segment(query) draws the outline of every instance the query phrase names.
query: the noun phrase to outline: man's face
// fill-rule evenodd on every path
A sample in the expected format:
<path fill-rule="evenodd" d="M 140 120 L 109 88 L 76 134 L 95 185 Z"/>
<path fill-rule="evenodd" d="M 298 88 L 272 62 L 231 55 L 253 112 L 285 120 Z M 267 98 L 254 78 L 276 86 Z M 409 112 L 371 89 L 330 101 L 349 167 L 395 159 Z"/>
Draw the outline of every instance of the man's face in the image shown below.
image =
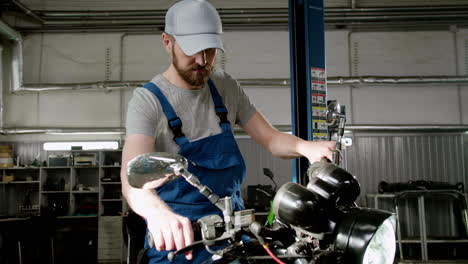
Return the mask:
<path fill-rule="evenodd" d="M 172 62 L 175 68 L 183 80 L 192 86 L 197 87 L 203 86 L 207 81 L 212 72 L 213 72 L 215 59 L 217 51 L 215 48 L 206 49 L 198 53 L 191 56 L 187 56 L 182 50 L 179 45 L 172 39 Z"/>

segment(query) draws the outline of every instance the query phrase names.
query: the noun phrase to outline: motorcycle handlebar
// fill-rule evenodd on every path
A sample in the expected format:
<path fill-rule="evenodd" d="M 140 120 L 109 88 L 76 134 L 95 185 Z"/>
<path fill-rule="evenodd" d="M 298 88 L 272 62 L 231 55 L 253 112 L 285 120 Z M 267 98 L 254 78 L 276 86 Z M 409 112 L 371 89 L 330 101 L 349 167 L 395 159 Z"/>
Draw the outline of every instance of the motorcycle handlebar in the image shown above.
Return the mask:
<path fill-rule="evenodd" d="M 185 253 L 194 249 L 200 246 L 204 246 L 207 241 L 203 239 L 202 230 L 201 224 L 198 222 L 192 222 L 192 229 L 194 237 L 194 241 L 192 244 L 188 245 L 187 246 L 176 251 L 172 251 L 168 253 L 168 258 L 170 262 L 174 261 L 175 257 L 178 255 Z M 224 226 L 223 228 L 219 227 L 216 231 L 217 235 L 221 236 L 221 235 L 224 231 Z"/>

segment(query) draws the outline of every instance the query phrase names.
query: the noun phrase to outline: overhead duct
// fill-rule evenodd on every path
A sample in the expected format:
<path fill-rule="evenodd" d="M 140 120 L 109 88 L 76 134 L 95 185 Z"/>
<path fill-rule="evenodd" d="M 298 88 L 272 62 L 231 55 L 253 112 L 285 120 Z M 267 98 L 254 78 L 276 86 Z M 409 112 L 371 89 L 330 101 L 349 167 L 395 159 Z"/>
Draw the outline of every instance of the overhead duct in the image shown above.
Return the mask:
<path fill-rule="evenodd" d="M 327 84 L 336 85 L 345 85 L 368 84 L 461 84 L 468 83 L 468 76 L 363 76 L 359 77 L 335 77 L 327 78 Z"/>
<path fill-rule="evenodd" d="M 3 126 L 4 115 L 3 94 L 3 48 L 4 47 L 0 46 L 0 128 L 4 127 Z"/>
<path fill-rule="evenodd" d="M 464 84 L 468 83 L 468 76 L 358 76 L 354 77 L 327 77 L 327 85 L 355 85 L 378 84 Z M 247 86 L 290 86 L 290 79 L 239 79 L 239 84 Z"/>
<path fill-rule="evenodd" d="M 339 86 L 348 85 L 397 84 L 468 84 L 468 76 L 362 76 L 360 77 L 327 77 L 327 85 L 335 85 Z M 34 92 L 56 91 L 77 90 L 87 90 L 94 91 L 98 90 L 107 91 L 127 89 L 132 89 L 143 85 L 147 81 L 140 80 L 142 81 L 125 81 L 121 82 L 117 81 L 82 83 L 50 84 L 45 83 L 35 84 L 25 84 L 15 91 Z M 238 79 L 239 84 L 243 86 L 253 87 L 251 86 L 288 88 L 290 85 L 290 79 L 273 78 L 271 79 Z"/>
<path fill-rule="evenodd" d="M 0 135 L 26 135 L 35 134 L 58 135 L 121 135 L 125 134 L 125 128 L 121 127 L 112 127 L 108 128 L 6 128 L 0 129 Z M 346 132 L 468 132 L 468 125 L 346 125 Z M 291 125 L 274 125 L 278 130 L 284 132 L 291 132 Z M 242 129 L 236 126 L 233 131 L 238 135 L 241 135 L 245 133 Z"/>
<path fill-rule="evenodd" d="M 5 37 L 8 39 L 13 41 L 14 43 L 12 50 L 12 59 L 11 63 L 12 71 L 12 91 L 17 91 L 21 90 L 22 85 L 23 57 L 23 40 L 21 34 L 0 20 L 0 35 Z"/>
<path fill-rule="evenodd" d="M 125 128 L 4 128 L 0 130 L 0 134 L 5 135 L 21 135 L 36 134 L 59 135 L 97 135 L 101 134 L 102 135 L 120 135 L 125 134 Z"/>
<path fill-rule="evenodd" d="M 23 41 L 21 35 L 2 21 L 0 19 L 0 36 L 4 37 L 8 40 L 10 40 L 14 42 L 12 53 L 13 53 L 13 58 L 11 63 L 12 69 L 12 83 L 14 87 L 21 87 L 22 77 L 22 49 Z M 4 117 L 3 88 L 3 58 L 2 60 L 3 53 L 3 49 L 4 48 L 0 47 L 0 128 L 3 128 L 4 124 Z"/>

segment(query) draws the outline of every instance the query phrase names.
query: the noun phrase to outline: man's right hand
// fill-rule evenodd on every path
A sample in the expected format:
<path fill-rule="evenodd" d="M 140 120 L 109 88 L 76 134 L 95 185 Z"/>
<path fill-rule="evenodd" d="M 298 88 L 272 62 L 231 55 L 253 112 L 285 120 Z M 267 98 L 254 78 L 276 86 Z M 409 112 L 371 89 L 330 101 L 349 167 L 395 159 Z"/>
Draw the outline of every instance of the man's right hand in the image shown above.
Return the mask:
<path fill-rule="evenodd" d="M 166 250 L 179 250 L 193 243 L 194 237 L 191 223 L 189 219 L 175 213 L 169 209 L 160 209 L 152 216 L 146 219 L 149 231 L 152 235 L 156 249 L 159 251 Z M 185 254 L 188 260 L 192 259 L 192 252 L 190 251 Z"/>
<path fill-rule="evenodd" d="M 149 153 L 154 151 L 155 139 L 153 137 L 142 134 L 131 134 L 126 137 L 125 143 L 122 154 L 121 180 L 122 184 L 122 192 L 130 206 L 133 210 L 147 221 L 147 226 L 152 237 L 157 250 L 178 250 L 193 243 L 194 238 L 191 223 L 188 219 L 174 213 L 168 205 L 164 201 L 159 198 L 154 189 L 137 189 L 130 186 L 128 182 L 127 169 L 127 163 L 133 158 L 140 154 Z M 191 251 L 185 254 L 188 260 L 192 258 Z M 158 187 L 156 185 L 150 187 Z"/>

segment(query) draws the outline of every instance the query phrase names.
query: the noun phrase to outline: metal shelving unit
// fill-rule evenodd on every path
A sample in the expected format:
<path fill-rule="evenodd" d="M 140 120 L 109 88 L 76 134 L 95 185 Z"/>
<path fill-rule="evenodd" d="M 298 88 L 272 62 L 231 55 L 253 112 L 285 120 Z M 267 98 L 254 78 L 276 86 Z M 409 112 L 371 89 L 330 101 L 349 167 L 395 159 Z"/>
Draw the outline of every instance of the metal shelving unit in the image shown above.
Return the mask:
<path fill-rule="evenodd" d="M 428 197 L 436 197 L 444 199 L 448 197 L 452 199 L 460 199 L 466 206 L 467 200 L 467 194 L 452 190 L 423 190 L 419 191 L 406 191 L 393 194 L 368 194 L 367 199 L 373 202 L 373 207 L 379 209 L 392 210 L 395 214 L 397 221 L 397 242 L 399 258 L 400 263 L 404 262 L 419 263 L 430 263 L 433 261 L 430 256 L 429 251 L 429 246 L 434 245 L 439 245 L 462 244 L 464 248 L 468 248 L 468 222 L 464 227 L 463 233 L 456 237 L 432 237 L 428 235 L 428 224 L 426 204 Z M 416 200 L 418 221 L 417 220 L 419 236 L 415 237 L 411 237 L 405 236 L 402 231 L 402 226 L 406 224 L 402 216 L 402 211 L 405 211 L 407 217 L 410 213 L 410 208 L 399 205 L 403 199 Z M 404 244 L 419 244 L 420 248 L 420 259 L 410 259 L 405 253 Z M 453 259 L 447 260 L 442 260 L 438 259 L 437 261 L 448 261 L 451 263 L 460 263 L 457 261 L 461 261 L 466 264 L 468 260 Z M 449 215 L 450 220 L 453 224 L 455 221 L 455 215 Z M 447 200 L 450 204 L 454 201 Z M 454 208 L 450 205 L 452 212 Z M 465 212 L 461 212 L 461 217 Z M 466 220 L 461 219 L 462 222 Z"/>
<path fill-rule="evenodd" d="M 121 166 L 121 150 L 81 150 L 77 151 L 54 151 L 53 153 L 72 155 L 81 154 L 95 154 L 96 160 L 95 164 L 79 166 L 67 165 L 69 166 L 0 168 L 0 215 L 4 215 L 7 219 L 23 219 L 23 217 L 45 214 L 50 201 L 59 204 L 63 208 L 65 204 L 67 209 L 60 209 L 57 219 L 78 219 L 97 219 L 97 259 L 98 263 L 120 262 L 123 258 L 122 217 L 127 212 L 127 205 L 121 194 L 120 170 Z M 24 191 L 33 189 L 34 198 L 31 206 L 22 208 Z M 14 175 L 14 181 L 3 182 L 5 175 Z"/>

